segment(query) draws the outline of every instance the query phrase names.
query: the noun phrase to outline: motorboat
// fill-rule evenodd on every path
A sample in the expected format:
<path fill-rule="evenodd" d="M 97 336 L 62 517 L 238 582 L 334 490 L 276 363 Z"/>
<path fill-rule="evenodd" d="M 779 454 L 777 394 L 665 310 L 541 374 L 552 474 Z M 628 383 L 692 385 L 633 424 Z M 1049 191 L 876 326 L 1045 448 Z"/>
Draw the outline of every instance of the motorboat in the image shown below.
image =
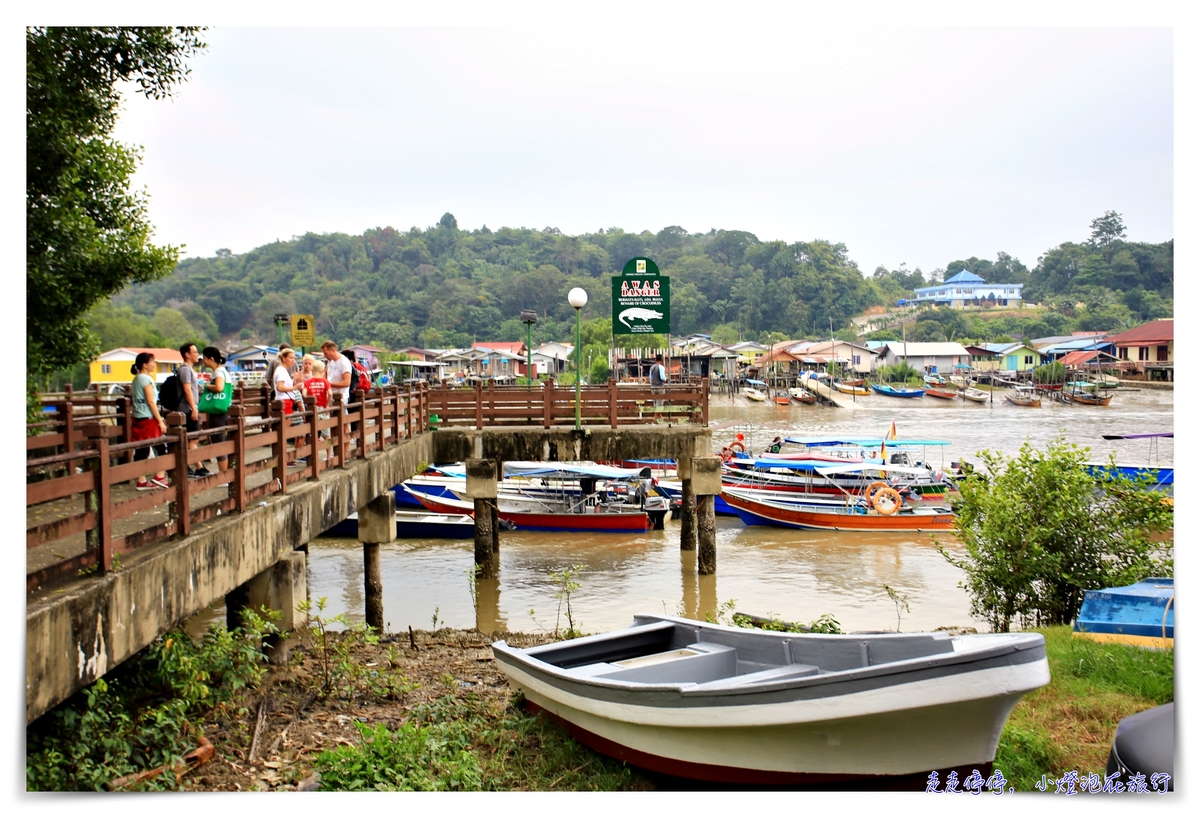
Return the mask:
<path fill-rule="evenodd" d="M 792 387 L 787 390 L 788 396 L 796 401 L 804 404 L 811 405 L 816 402 L 816 396 L 802 387 Z"/>
<path fill-rule="evenodd" d="M 922 790 L 931 771 L 989 774 L 1004 723 L 1021 696 L 1050 683 L 1044 638 L 1035 632 L 954 636 L 943 633 L 837 635 L 769 632 L 657 615 L 638 615 L 629 628 L 525 649 L 512 647 L 502 640 L 492 645 L 496 663 L 530 710 L 544 712 L 564 724 L 575 739 L 605 754 L 650 771 L 693 779 L 753 785 L 819 784 L 861 779 L 894 778 Z"/>
<path fill-rule="evenodd" d="M 808 503 L 804 501 L 785 503 L 759 498 L 741 489 L 722 488 L 722 496 L 728 506 L 732 507 L 745 524 L 789 528 L 843 531 L 900 532 L 949 531 L 954 527 L 955 515 L 949 508 L 925 505 L 905 505 L 897 490 L 885 485 L 872 494 L 864 496 L 849 495 L 845 502 L 837 505 Z"/>
<path fill-rule="evenodd" d="M 917 388 L 896 387 L 886 384 L 872 383 L 870 388 L 878 394 L 891 397 L 904 398 L 920 398 L 925 394 L 925 390 Z"/>
<path fill-rule="evenodd" d="M 977 403 L 987 403 L 990 399 L 989 393 L 971 386 L 967 386 L 958 390 L 958 396 L 965 400 Z"/>
<path fill-rule="evenodd" d="M 396 537 L 403 539 L 449 539 L 470 540 L 474 535 L 474 520 L 469 514 L 441 514 L 429 512 L 423 508 L 419 511 L 409 510 L 399 510 L 395 512 L 396 526 Z M 321 535 L 327 537 L 357 538 L 358 533 L 357 515 L 356 511 Z M 511 524 L 502 522 L 503 526 L 512 528 Z"/>
<path fill-rule="evenodd" d="M 1148 578 L 1129 586 L 1085 591 L 1083 602 L 1072 629 L 1074 636 L 1101 642 L 1114 642 L 1152 648 L 1173 648 L 1175 599 L 1174 579 L 1170 578 Z"/>
<path fill-rule="evenodd" d="M 939 399 L 948 400 L 955 400 L 958 396 L 957 391 L 942 389 L 931 386 L 925 389 L 926 396 Z"/>
<path fill-rule="evenodd" d="M 749 384 L 743 389 L 743 394 L 750 400 L 757 402 L 765 402 L 767 398 L 765 390 L 767 384 L 761 380 L 747 379 L 745 383 Z"/>
<path fill-rule="evenodd" d="M 1005 401 L 1015 405 L 1027 407 L 1041 407 L 1041 397 L 1035 388 L 1028 386 L 1017 386 L 1013 392 L 1004 394 Z"/>

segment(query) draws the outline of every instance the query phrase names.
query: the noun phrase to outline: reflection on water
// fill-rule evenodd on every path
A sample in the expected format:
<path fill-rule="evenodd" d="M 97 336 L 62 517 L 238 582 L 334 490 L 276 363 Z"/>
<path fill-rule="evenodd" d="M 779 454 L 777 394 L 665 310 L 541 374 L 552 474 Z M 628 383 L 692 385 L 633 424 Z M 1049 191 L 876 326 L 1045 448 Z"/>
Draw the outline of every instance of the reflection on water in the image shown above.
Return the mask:
<path fill-rule="evenodd" d="M 906 631 L 969 623 L 966 598 L 956 587 L 960 574 L 943 559 L 926 534 L 901 535 L 798 531 L 763 527 L 745 528 L 734 518 L 719 518 L 717 529 L 718 575 L 700 577 L 696 572 L 696 552 L 680 552 L 678 522 L 668 521 L 666 530 L 635 537 L 573 533 L 503 532 L 498 579 L 477 582 L 478 614 L 472 608 L 469 577 L 474 555 L 470 542 L 427 541 L 396 543 L 381 549 L 385 619 L 389 630 L 432 627 L 434 620 L 455 627 L 477 627 L 486 632 L 506 629 L 532 631 L 566 628 L 565 606 L 555 596 L 560 590 L 550 574 L 579 563 L 588 567 L 579 573 L 580 588 L 570 597 L 576 626 L 592 632 L 627 626 L 635 613 L 670 613 L 701 619 L 732 599 L 738 611 L 809 621 L 830 612 L 849 629 L 895 629 L 895 607 L 883 591 L 886 584 L 912 599 L 912 612 L 903 617 Z M 328 596 L 327 612 L 361 620 L 362 548 L 356 541 L 320 539 L 310 545 L 309 587 L 312 597 Z"/>
<path fill-rule="evenodd" d="M 897 610 L 884 591 L 885 585 L 908 597 L 912 612 L 903 613 L 901 627 L 907 631 L 972 624 L 967 596 L 958 586 L 962 573 L 947 563 L 928 534 L 821 532 L 744 526 L 734 517 L 717 519 L 717 576 L 698 577 L 695 552 L 680 552 L 678 521 L 668 521 L 666 530 L 636 536 L 526 532 L 502 532 L 499 578 L 477 583 L 477 613 L 471 597 L 472 543 L 437 540 L 398 542 L 381 548 L 385 621 L 390 631 L 431 627 L 436 621 L 452 627 L 528 631 L 567 626 L 550 573 L 578 564 L 586 565 L 571 600 L 577 627 L 592 632 L 627 626 L 636 612 L 680 614 L 700 619 L 731 599 L 738 611 L 807 622 L 831 612 L 846 630 L 896 629 Z M 931 449 L 928 460 L 936 465 L 989 448 L 1013 455 L 1026 438 L 1038 447 L 1057 436 L 1092 448 L 1092 458 L 1103 459 L 1112 450 L 1120 462 L 1153 463 L 1153 453 L 1147 441 L 1103 441 L 1102 434 L 1173 430 L 1173 392 L 1121 390 L 1109 408 L 1076 407 L 1044 402 L 1042 409 L 960 402 L 909 402 L 877 396 L 864 397 L 850 411 L 804 406 L 781 407 L 713 396 L 714 445 L 720 446 L 742 430 L 749 449 L 763 449 L 775 435 L 882 435 L 895 419 L 899 437 L 950 440 L 943 455 Z M 363 618 L 362 548 L 356 541 L 319 539 L 309 546 L 309 596 L 328 598 L 326 615 L 345 612 L 351 620 Z M 1172 465 L 1173 444 L 1163 441 L 1156 456 L 1160 465 Z M 949 535 L 940 537 L 948 550 L 960 549 Z"/>

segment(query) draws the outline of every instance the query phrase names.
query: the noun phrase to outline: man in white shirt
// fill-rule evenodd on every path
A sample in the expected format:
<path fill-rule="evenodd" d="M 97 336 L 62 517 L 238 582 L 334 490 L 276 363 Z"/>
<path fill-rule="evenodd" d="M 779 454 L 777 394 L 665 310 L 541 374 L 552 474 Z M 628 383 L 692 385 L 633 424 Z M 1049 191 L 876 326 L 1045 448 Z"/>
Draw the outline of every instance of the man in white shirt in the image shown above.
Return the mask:
<path fill-rule="evenodd" d="M 325 377 L 329 382 L 333 394 L 340 394 L 344 402 L 349 403 L 350 399 L 350 388 L 352 380 L 353 367 L 347 358 L 341 354 L 338 347 L 334 342 L 328 340 L 321 345 L 322 353 L 326 360 L 326 372 Z"/>

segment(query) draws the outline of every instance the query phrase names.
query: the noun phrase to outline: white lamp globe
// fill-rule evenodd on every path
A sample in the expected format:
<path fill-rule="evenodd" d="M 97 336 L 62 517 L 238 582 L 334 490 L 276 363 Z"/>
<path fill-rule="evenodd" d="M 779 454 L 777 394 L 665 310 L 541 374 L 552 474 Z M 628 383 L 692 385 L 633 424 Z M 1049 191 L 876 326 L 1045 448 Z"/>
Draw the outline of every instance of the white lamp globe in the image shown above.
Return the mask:
<path fill-rule="evenodd" d="M 571 306 L 579 309 L 586 305 L 588 298 L 586 291 L 581 288 L 577 287 L 570 290 L 568 296 L 568 300 Z"/>

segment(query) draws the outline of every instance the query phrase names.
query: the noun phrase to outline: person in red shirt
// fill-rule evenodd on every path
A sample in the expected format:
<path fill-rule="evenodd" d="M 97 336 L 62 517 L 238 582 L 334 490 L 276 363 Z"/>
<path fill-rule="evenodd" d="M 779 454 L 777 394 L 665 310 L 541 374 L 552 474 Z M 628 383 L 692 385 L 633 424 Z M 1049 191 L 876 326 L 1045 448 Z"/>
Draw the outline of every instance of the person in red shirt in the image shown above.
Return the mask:
<path fill-rule="evenodd" d="M 328 407 L 331 386 L 328 380 L 324 377 L 325 363 L 315 359 L 312 364 L 312 376 L 306 378 L 301 385 L 305 394 L 314 398 L 317 407 L 324 409 Z"/>
<path fill-rule="evenodd" d="M 318 410 L 316 414 L 318 419 L 324 419 L 329 417 L 329 412 L 319 410 L 328 409 L 332 388 L 330 383 L 324 376 L 326 367 L 324 361 L 317 359 L 312 363 L 312 376 L 304 380 L 301 387 L 305 395 L 313 397 Z M 322 429 L 318 435 L 318 439 L 326 439 L 330 437 L 329 429 Z M 323 451 L 320 461 L 324 462 L 327 459 Z"/>

